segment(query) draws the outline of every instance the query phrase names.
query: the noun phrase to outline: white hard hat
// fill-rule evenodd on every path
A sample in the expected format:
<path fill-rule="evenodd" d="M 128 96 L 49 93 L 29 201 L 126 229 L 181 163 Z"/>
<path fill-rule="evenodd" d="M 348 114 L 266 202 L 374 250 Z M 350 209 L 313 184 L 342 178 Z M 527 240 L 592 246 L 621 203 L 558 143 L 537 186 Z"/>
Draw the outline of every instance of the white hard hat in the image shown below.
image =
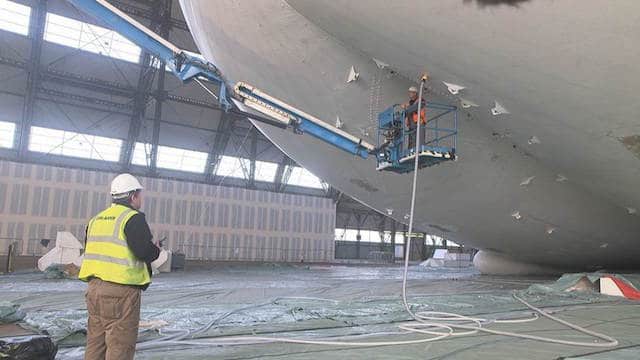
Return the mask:
<path fill-rule="evenodd" d="M 133 176 L 127 173 L 125 173 L 117 176 L 112 180 L 111 185 L 111 190 L 110 192 L 112 196 L 116 195 L 125 194 L 129 193 L 129 192 L 143 189 L 143 187 L 139 181 Z"/>
<path fill-rule="evenodd" d="M 408 89 L 409 92 L 416 92 L 417 94 L 418 90 L 415 86 L 410 86 Z"/>

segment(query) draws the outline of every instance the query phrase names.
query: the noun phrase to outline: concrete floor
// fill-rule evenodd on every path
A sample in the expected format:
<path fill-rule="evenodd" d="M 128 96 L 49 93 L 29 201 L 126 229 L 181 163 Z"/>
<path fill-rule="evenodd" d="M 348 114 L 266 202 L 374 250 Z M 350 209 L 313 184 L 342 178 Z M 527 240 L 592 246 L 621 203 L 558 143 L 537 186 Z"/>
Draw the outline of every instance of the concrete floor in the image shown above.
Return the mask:
<path fill-rule="evenodd" d="M 166 335 L 172 329 L 195 329 L 216 319 L 221 319 L 203 335 L 216 337 L 241 334 L 309 338 L 380 333 L 357 341 L 401 340 L 422 338 L 413 334 L 398 334 L 397 324 L 409 319 L 398 298 L 402 269 L 398 266 L 346 266 L 228 265 L 202 270 L 163 274 L 155 278 L 151 288 L 143 294 L 142 319 L 147 320 L 165 320 L 168 324 L 163 329 Z M 207 358 L 248 359 L 553 359 L 584 355 L 578 359 L 638 359 L 640 355 L 640 308 L 637 303 L 612 298 L 570 294 L 547 294 L 532 292 L 520 292 L 535 304 L 555 310 L 561 318 L 612 336 L 620 341 L 619 350 L 600 353 L 602 349 L 548 344 L 486 334 L 449 338 L 433 343 L 400 346 L 351 348 L 347 347 L 273 343 L 236 346 L 175 346 L 139 351 L 137 359 L 203 359 Z M 526 289 L 529 285 L 552 281 L 554 279 L 491 277 L 478 275 L 473 269 L 447 270 L 427 270 L 412 266 L 409 286 L 410 302 L 415 308 L 455 312 L 493 318 L 523 316 L 523 306 L 512 299 L 510 291 Z M 50 280 L 37 273 L 0 276 L 0 300 L 18 301 L 27 312 L 26 323 L 41 330 L 46 330 L 60 342 L 59 358 L 80 358 L 84 337 L 81 332 L 87 322 L 83 293 L 86 284 L 72 280 Z M 590 342 L 588 337 L 546 319 L 523 324 L 492 324 L 491 328 Z M 141 341 L 160 338 L 157 331 L 146 331 L 139 336 Z M 251 308 L 222 317 L 231 311 L 247 307 Z"/>

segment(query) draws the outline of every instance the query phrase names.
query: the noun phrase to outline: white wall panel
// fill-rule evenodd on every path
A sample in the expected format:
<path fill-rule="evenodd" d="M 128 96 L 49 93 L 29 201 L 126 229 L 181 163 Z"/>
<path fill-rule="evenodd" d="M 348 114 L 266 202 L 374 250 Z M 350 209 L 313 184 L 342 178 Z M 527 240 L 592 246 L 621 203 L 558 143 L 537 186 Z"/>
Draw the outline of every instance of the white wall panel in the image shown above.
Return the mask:
<path fill-rule="evenodd" d="M 185 253 L 188 259 L 206 260 L 324 262 L 333 260 L 335 206 L 331 199 L 303 195 L 272 193 L 266 191 L 227 187 L 161 179 L 141 178 L 145 187 L 144 212 L 157 239 L 167 236 L 166 247 Z M 84 229 L 89 218 L 107 206 L 109 202 L 107 195 L 110 181 L 115 174 L 103 172 L 0 161 L 0 254 L 6 253 L 9 243 L 17 241 L 21 255 L 40 255 L 48 250 L 38 243 L 44 237 L 54 239 L 57 231 L 63 230 L 71 231 L 82 240 Z"/>

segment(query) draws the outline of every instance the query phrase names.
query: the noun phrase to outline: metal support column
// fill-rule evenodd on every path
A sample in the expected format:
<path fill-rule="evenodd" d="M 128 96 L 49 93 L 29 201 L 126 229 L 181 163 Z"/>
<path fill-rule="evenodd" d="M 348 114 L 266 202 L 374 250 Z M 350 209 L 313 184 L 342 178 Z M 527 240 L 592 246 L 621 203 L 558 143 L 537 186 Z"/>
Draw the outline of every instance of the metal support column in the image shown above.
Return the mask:
<path fill-rule="evenodd" d="M 135 145 L 138 139 L 140 129 L 144 120 L 148 97 L 148 94 L 151 88 L 156 71 L 152 64 L 153 58 L 148 52 L 144 51 L 142 58 L 141 67 L 136 88 L 136 93 L 134 97 L 134 102 L 133 113 L 131 117 L 129 127 L 127 139 L 123 144 L 120 161 L 122 170 L 127 171 L 130 166 Z"/>
<path fill-rule="evenodd" d="M 28 150 L 29 134 L 34 112 L 36 98 L 40 77 L 41 55 L 47 9 L 46 0 L 37 0 L 32 10 L 30 18 L 30 30 L 29 34 L 31 41 L 29 64 L 27 64 L 27 80 L 24 100 L 22 121 L 19 127 L 19 130 L 15 140 L 15 147 L 18 151 L 18 158 L 22 160 L 25 158 Z"/>
<path fill-rule="evenodd" d="M 393 219 L 391 219 L 391 244 L 393 256 L 392 254 L 392 262 L 395 262 L 395 250 L 396 244 L 395 240 L 396 234 L 396 226 L 397 222 Z"/>
<path fill-rule="evenodd" d="M 384 251 L 386 246 L 385 245 L 384 239 L 386 224 L 386 217 L 380 214 L 379 218 L 378 229 L 380 240 L 380 251 Z"/>
<path fill-rule="evenodd" d="M 407 255 L 407 243 L 408 235 L 407 237 L 408 228 L 406 224 L 404 224 L 403 229 L 403 255 L 402 259 L 404 260 Z"/>
<path fill-rule="evenodd" d="M 166 73 L 165 69 L 166 63 L 161 60 L 159 68 L 155 99 L 154 119 L 153 123 L 152 140 L 149 169 L 149 175 L 157 175 L 157 160 L 160 132 L 160 126 L 162 118 L 162 111 L 163 103 L 167 98 L 168 93 L 165 89 L 165 79 Z M 160 30 L 159 35 L 168 40 L 171 27 L 171 20 L 172 0 L 166 0 L 161 4 L 160 21 Z"/>
<path fill-rule="evenodd" d="M 287 156 L 283 154 L 282 159 L 278 165 L 274 182 L 274 192 L 283 192 L 288 182 L 291 173 L 293 161 Z"/>
<path fill-rule="evenodd" d="M 253 127 L 248 131 L 251 131 L 250 158 L 250 164 L 248 184 L 249 188 L 255 188 L 256 166 L 257 150 L 258 132 L 257 128 Z"/>
<path fill-rule="evenodd" d="M 214 178 L 216 170 L 220 160 L 226 149 L 231 136 L 233 136 L 233 130 L 235 126 L 235 117 L 230 115 L 223 111 L 220 111 L 219 123 L 218 123 L 214 139 L 210 144 L 210 148 L 207 162 L 205 170 L 205 176 L 208 181 Z"/>
<path fill-rule="evenodd" d="M 355 216 L 356 221 L 357 225 L 356 244 L 356 259 L 360 259 L 361 249 L 361 220 L 360 215 L 356 213 Z"/>
<path fill-rule="evenodd" d="M 147 104 L 156 73 L 159 71 L 156 61 L 149 51 L 143 51 L 141 66 L 138 78 L 134 100 L 133 115 L 132 113 L 127 140 L 123 143 L 124 147 L 120 159 L 121 166 L 123 171 L 127 171 L 130 167 L 134 148 L 139 136 L 140 130 L 144 121 Z M 150 29 L 164 38 L 168 37 L 170 28 L 169 24 L 171 9 L 171 0 L 160 0 L 160 4 L 151 7 L 153 14 L 150 25 Z M 156 104 L 156 108 L 161 115 L 161 105 Z"/>
<path fill-rule="evenodd" d="M 155 104 L 152 136 L 151 149 L 149 168 L 149 175 L 157 175 L 157 160 L 160 131 L 160 126 L 162 118 L 162 110 L 163 102 L 166 98 L 167 93 L 164 89 L 165 79 L 165 70 L 164 72 L 165 63 L 161 61 L 159 76 L 158 74 L 157 91 L 155 99 L 156 103 Z"/>

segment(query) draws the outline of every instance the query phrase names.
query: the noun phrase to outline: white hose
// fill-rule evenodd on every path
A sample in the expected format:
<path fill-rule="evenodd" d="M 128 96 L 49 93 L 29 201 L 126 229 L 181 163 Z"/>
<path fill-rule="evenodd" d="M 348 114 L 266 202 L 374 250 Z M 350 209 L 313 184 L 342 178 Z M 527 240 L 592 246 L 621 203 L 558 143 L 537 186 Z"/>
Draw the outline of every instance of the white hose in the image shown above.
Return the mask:
<path fill-rule="evenodd" d="M 420 84 L 418 103 L 418 118 L 415 142 L 415 156 L 408 233 L 404 263 L 402 287 L 402 300 L 406 311 L 416 321 L 400 324 L 399 328 L 409 333 L 431 335 L 425 338 L 410 340 L 369 342 L 347 341 L 338 341 L 322 339 L 313 340 L 281 337 L 259 336 L 231 336 L 217 339 L 197 340 L 183 340 L 189 335 L 193 336 L 206 331 L 223 318 L 242 310 L 257 306 L 252 306 L 232 311 L 197 330 L 151 341 L 138 345 L 138 350 L 163 346 L 194 345 L 208 346 L 215 345 L 242 345 L 278 342 L 287 343 L 319 345 L 363 347 L 405 345 L 425 343 L 439 340 L 454 336 L 464 336 L 483 332 L 492 334 L 558 344 L 586 347 L 614 347 L 619 344 L 617 340 L 609 336 L 579 326 L 556 317 L 543 310 L 532 305 L 514 294 L 514 298 L 532 310 L 536 312 L 532 318 L 496 320 L 472 317 L 453 313 L 428 311 L 413 312 L 407 300 L 407 283 L 411 242 L 413 235 L 414 214 L 417 189 L 417 179 L 419 166 L 421 114 L 424 83 L 424 78 Z M 538 314 L 584 334 L 603 340 L 605 342 L 585 342 L 571 341 L 490 329 L 482 326 L 493 323 L 521 323 L 533 321 L 539 318 Z M 319 300 L 316 298 L 297 298 L 308 300 Z M 350 336 L 336 337 L 344 339 Z"/>

